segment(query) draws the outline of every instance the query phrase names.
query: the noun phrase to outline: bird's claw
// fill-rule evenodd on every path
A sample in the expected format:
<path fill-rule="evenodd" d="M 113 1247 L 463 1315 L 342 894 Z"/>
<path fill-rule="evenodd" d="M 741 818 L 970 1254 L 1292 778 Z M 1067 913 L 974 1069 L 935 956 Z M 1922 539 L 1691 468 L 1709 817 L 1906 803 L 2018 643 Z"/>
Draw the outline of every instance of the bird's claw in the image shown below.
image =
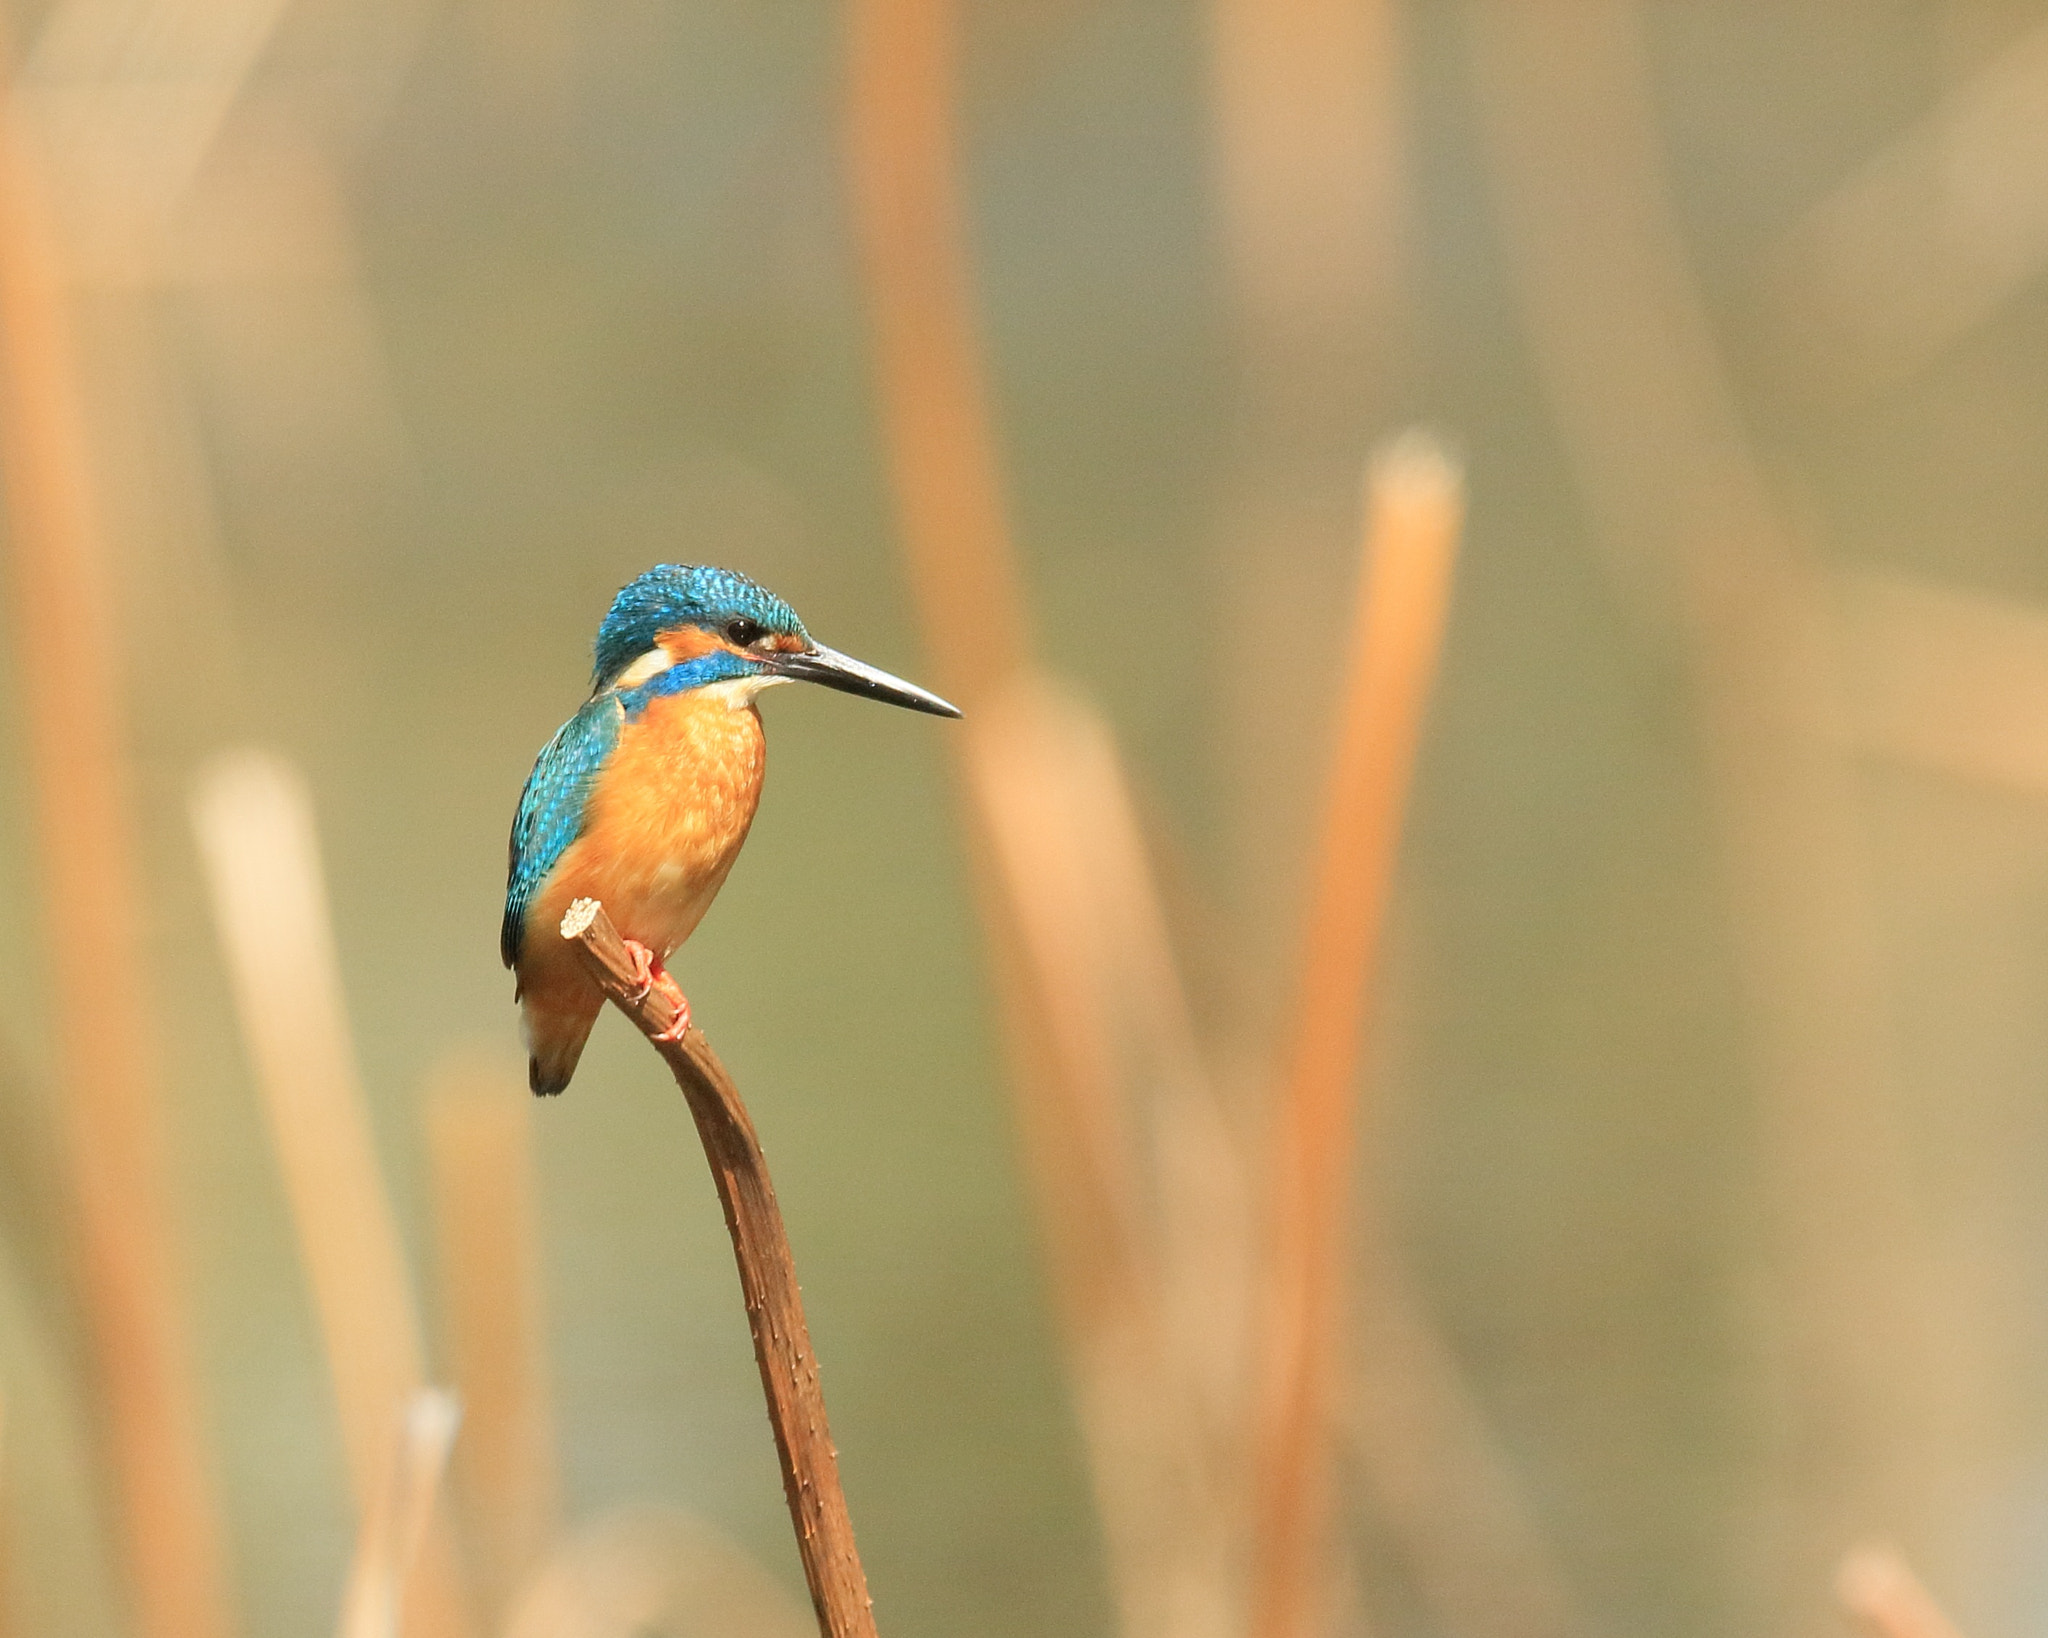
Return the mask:
<path fill-rule="evenodd" d="M 637 985 L 628 997 L 629 1004 L 637 1006 L 645 1000 L 655 987 L 656 975 L 662 972 L 661 966 L 649 948 L 635 940 L 626 939 L 621 942 L 632 963 Z"/>
<path fill-rule="evenodd" d="M 657 1043 L 674 1043 L 682 1041 L 690 1028 L 692 1020 L 690 1005 L 680 989 L 668 975 L 662 974 L 668 996 L 676 1008 L 676 1016 L 668 1027 L 651 1035 L 650 1039 Z"/>
<path fill-rule="evenodd" d="M 650 1036 L 653 1041 L 671 1043 L 681 1041 L 692 1023 L 689 1002 L 661 962 L 647 946 L 629 939 L 622 941 L 635 969 L 636 987 L 627 1000 L 637 1008 L 659 989 L 675 1009 L 676 1019 L 666 1028 Z"/>

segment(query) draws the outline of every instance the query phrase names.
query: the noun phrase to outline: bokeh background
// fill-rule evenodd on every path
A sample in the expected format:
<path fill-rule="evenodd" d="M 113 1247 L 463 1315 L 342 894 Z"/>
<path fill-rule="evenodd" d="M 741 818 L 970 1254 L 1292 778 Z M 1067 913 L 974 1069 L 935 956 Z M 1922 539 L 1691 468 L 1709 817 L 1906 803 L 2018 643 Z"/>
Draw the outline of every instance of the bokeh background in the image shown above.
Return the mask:
<path fill-rule="evenodd" d="M 10 560 L 0 816 L 0 1383 L 7 1631 L 87 1637 L 332 1631 L 358 1533 L 333 1370 L 191 809 L 220 753 L 255 745 L 313 815 L 331 920 L 312 920 L 310 985 L 331 936 L 364 1110 L 433 1381 L 456 1378 L 463 1261 L 427 1136 L 437 1087 L 465 1086 L 533 1182 L 470 1223 L 533 1245 L 545 1437 L 537 1518 L 680 1578 L 666 1614 L 553 1616 L 519 1593 L 551 1549 L 491 1571 L 460 1439 L 446 1505 L 469 1565 L 475 1632 L 802 1632 L 807 1617 L 725 1237 L 685 1109 L 644 1044 L 606 1018 L 568 1096 L 523 1112 L 510 981 L 495 959 L 505 829 L 532 755 L 582 697 L 589 640 L 613 590 L 652 561 L 728 563 L 787 595 L 822 639 L 968 703 L 964 728 L 804 690 L 767 697 L 773 776 L 747 853 L 675 970 L 755 1109 L 790 1225 L 882 1631 L 894 1635 L 1713 1635 L 1845 1631 L 1836 1568 L 1868 1542 L 1898 1549 L 1967 1632 L 2025 1633 L 2048 1609 L 2048 166 L 2048 8 L 2015 0 L 1644 0 L 852 0 L 844 7 L 707 0 L 62 0 L 13 8 L 0 188 L 0 463 Z M 1338 1120 L 1347 1300 L 1312 1341 L 1326 1370 L 1305 1494 L 1331 1499 L 1298 1619 L 1266 1604 L 1261 1389 L 1303 925 L 1346 851 L 1395 866 L 1388 914 L 1348 970 L 1367 1005 Z M 1383 767 L 1399 850 L 1322 817 L 1355 644 L 1367 457 L 1422 424 L 1377 465 L 1381 554 L 1400 549 L 1403 482 L 1464 525 L 1409 798 Z M 92 1215 L 148 1272 L 141 1304 L 181 1349 L 224 1592 L 205 1631 L 138 1591 L 111 1378 Z M 1153 1347 L 1203 1381 L 1199 1479 L 1157 1477 L 1171 1370 L 1088 1331 L 1089 1187 L 1061 1195 L 1063 1166 L 1104 1185 L 1174 1276 Z M 1151 871 L 1134 910 L 1056 832 L 1082 748 L 1122 769 Z M 1123 995 L 1150 916 L 1170 927 L 1178 1002 Z M 1135 1122 L 1125 1168 L 1061 1123 L 1089 1095 Z M 1073 1065 L 1112 1036 L 1122 1056 L 1092 1082 Z M 1878 1572 L 1864 1620 L 1905 1620 Z"/>

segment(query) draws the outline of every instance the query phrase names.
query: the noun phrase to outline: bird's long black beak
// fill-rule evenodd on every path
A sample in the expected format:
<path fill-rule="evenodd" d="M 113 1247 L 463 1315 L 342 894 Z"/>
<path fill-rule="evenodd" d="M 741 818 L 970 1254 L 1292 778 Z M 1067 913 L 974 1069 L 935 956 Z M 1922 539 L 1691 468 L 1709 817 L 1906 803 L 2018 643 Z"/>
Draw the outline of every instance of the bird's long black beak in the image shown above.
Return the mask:
<path fill-rule="evenodd" d="M 815 644 L 807 651 L 767 654 L 767 668 L 782 676 L 813 683 L 922 712 L 952 718 L 963 715 L 958 708 L 938 696 L 883 671 L 824 646 Z"/>

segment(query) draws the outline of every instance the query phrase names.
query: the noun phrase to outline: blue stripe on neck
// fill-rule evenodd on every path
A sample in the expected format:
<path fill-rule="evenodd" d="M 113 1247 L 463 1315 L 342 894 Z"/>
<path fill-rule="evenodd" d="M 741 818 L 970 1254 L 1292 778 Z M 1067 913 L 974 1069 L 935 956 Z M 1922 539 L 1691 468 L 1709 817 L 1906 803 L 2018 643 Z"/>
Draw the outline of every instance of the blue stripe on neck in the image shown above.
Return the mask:
<path fill-rule="evenodd" d="M 758 664 L 728 650 L 720 649 L 668 667 L 638 686 L 620 693 L 619 697 L 628 721 L 636 720 L 655 700 L 721 682 L 731 681 L 754 675 L 761 669 Z"/>

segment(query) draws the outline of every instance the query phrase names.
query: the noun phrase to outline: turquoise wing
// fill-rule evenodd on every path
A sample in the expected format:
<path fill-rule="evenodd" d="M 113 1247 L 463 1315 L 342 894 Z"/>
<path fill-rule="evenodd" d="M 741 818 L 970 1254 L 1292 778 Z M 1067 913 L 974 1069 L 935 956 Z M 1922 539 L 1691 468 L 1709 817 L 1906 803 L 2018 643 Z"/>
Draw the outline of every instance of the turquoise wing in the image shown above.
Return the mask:
<path fill-rule="evenodd" d="M 615 747 L 624 713 L 616 694 L 607 692 L 592 699 L 556 733 L 539 755 L 521 796 L 510 837 L 507 895 L 501 931 L 501 956 L 507 968 L 519 960 L 528 906 L 562 855 L 583 832 L 588 802 L 595 783 Z"/>

